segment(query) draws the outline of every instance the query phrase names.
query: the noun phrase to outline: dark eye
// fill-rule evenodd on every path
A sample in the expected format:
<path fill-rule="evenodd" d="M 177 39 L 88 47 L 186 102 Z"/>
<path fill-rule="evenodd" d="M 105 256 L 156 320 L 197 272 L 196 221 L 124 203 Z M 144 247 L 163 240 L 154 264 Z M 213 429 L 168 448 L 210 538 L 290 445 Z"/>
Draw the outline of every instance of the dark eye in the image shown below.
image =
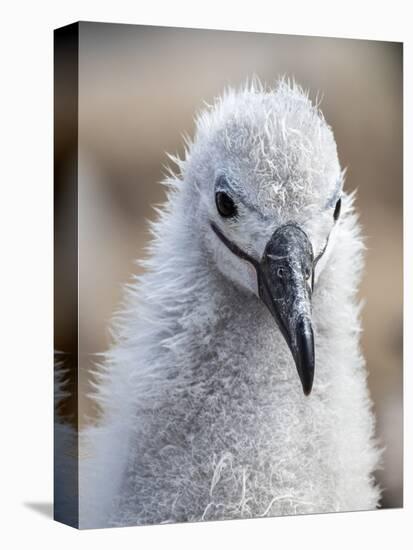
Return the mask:
<path fill-rule="evenodd" d="M 337 221 L 340 215 L 341 207 L 341 197 L 337 202 L 335 208 L 333 216 L 334 216 L 334 221 Z"/>
<path fill-rule="evenodd" d="M 234 217 L 237 213 L 237 209 L 232 198 L 228 194 L 224 192 L 218 191 L 215 196 L 216 204 L 218 211 L 222 217 L 227 218 Z"/>

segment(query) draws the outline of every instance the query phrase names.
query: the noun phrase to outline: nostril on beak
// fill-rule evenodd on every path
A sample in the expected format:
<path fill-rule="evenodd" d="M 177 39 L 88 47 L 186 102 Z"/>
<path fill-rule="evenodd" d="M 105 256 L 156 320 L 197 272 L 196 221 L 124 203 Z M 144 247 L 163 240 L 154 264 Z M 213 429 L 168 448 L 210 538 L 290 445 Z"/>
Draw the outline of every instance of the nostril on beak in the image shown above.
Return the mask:
<path fill-rule="evenodd" d="M 278 267 L 277 272 L 277 277 L 280 279 L 286 278 L 285 277 L 287 273 L 287 271 L 286 269 L 282 267 Z"/>

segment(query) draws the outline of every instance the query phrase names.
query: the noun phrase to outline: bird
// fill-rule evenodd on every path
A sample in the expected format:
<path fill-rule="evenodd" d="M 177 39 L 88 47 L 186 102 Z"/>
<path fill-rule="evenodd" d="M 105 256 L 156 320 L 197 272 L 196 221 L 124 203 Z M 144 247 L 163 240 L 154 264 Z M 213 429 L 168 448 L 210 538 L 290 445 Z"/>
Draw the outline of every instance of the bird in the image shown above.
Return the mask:
<path fill-rule="evenodd" d="M 113 342 L 96 371 L 94 398 L 104 412 L 103 419 L 80 433 L 79 499 L 81 527 L 99 527 L 171 523 L 376 509 L 382 493 L 373 476 L 381 461 L 365 363 L 360 346 L 361 308 L 357 292 L 363 272 L 365 247 L 353 193 L 344 191 L 345 170 L 341 169 L 335 137 L 317 102 L 296 81 L 283 77 L 270 86 L 253 79 L 237 88 L 228 88 L 196 116 L 194 138 L 185 138 L 184 157 L 170 156 L 175 165 L 166 178 L 167 197 L 151 227 L 152 238 L 143 264 L 144 272 L 131 278 L 112 324 Z"/>

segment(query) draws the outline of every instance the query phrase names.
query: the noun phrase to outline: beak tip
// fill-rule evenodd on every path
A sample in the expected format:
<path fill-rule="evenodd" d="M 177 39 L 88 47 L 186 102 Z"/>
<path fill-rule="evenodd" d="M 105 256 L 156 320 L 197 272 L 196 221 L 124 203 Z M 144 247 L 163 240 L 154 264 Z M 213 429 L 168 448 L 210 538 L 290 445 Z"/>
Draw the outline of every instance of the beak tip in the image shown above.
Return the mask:
<path fill-rule="evenodd" d="M 314 374 L 314 368 L 309 368 L 305 370 L 298 369 L 300 370 L 298 371 L 304 395 L 308 396 L 311 394 L 313 386 Z"/>
<path fill-rule="evenodd" d="M 311 394 L 313 386 L 314 372 L 314 368 L 309 368 L 306 370 L 299 370 L 299 375 L 302 386 L 303 392 L 305 396 L 309 396 Z"/>
<path fill-rule="evenodd" d="M 295 357 L 296 364 L 298 372 L 302 385 L 303 391 L 306 396 L 310 395 L 313 385 L 315 366 L 314 339 L 313 331 L 309 320 L 303 319 L 298 323 L 297 330 L 297 335 L 298 351 Z"/>
<path fill-rule="evenodd" d="M 307 384 L 307 385 L 303 383 L 302 385 L 303 389 L 303 392 L 305 396 L 309 396 L 311 394 L 312 388 L 312 381 L 311 384 Z"/>

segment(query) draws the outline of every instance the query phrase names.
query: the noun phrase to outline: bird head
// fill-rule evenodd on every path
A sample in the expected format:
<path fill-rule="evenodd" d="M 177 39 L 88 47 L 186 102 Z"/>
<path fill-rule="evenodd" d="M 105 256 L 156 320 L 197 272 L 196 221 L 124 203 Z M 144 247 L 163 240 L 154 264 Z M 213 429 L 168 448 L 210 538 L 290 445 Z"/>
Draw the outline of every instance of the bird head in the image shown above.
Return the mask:
<path fill-rule="evenodd" d="M 268 309 L 291 350 L 305 395 L 310 394 L 313 385 L 315 358 L 311 303 L 313 291 L 334 242 L 333 236 L 340 214 L 343 176 L 338 159 L 333 133 L 320 112 L 300 87 L 283 80 L 273 89 L 266 90 L 259 84 L 250 85 L 238 91 L 229 90 L 198 117 L 196 136 L 185 161 L 185 179 L 191 191 L 193 225 L 200 227 L 203 244 L 216 266 L 231 282 L 256 295 Z"/>

